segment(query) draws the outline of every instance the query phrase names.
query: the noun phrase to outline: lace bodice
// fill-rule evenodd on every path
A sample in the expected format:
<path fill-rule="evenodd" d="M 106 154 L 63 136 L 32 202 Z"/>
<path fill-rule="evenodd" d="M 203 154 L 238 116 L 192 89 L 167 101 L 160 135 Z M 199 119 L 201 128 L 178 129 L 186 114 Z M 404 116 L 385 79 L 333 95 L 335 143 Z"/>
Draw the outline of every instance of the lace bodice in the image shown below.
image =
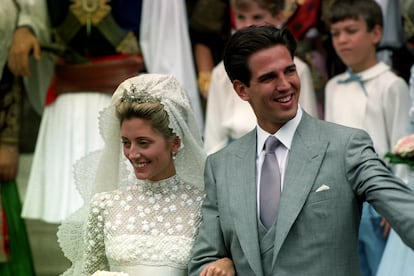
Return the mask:
<path fill-rule="evenodd" d="M 89 275 L 98 270 L 108 270 L 116 268 L 119 272 L 125 267 L 148 265 L 155 266 L 168 266 L 186 270 L 190 252 L 201 220 L 200 207 L 204 195 L 202 191 L 185 183 L 179 177 L 175 176 L 160 182 L 142 182 L 124 187 L 114 191 L 99 193 L 94 196 L 90 208 L 87 224 L 87 233 L 85 238 L 86 248 L 83 270 L 84 274 Z"/>

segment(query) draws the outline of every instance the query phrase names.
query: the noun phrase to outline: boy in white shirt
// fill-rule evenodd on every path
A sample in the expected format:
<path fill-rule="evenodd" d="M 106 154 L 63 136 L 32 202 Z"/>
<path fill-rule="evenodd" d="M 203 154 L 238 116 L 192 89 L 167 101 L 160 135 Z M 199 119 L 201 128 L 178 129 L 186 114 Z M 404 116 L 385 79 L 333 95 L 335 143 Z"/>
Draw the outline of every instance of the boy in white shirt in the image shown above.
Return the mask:
<path fill-rule="evenodd" d="M 337 54 L 348 68 L 346 72 L 338 75 L 329 80 L 325 88 L 325 120 L 352 127 L 363 129 L 368 132 L 374 143 L 375 149 L 381 158 L 388 152 L 392 150 L 398 139 L 406 135 L 408 122 L 408 111 L 410 107 L 410 99 L 406 82 L 391 71 L 390 67 L 377 59 L 376 48 L 382 37 L 383 31 L 383 22 L 381 8 L 374 0 L 337 0 L 332 3 L 329 14 L 330 28 L 333 45 Z M 386 243 L 386 239 L 389 229 L 387 224 L 371 206 L 365 203 L 363 207 L 359 235 L 359 253 L 362 276 L 375 275 Z"/>

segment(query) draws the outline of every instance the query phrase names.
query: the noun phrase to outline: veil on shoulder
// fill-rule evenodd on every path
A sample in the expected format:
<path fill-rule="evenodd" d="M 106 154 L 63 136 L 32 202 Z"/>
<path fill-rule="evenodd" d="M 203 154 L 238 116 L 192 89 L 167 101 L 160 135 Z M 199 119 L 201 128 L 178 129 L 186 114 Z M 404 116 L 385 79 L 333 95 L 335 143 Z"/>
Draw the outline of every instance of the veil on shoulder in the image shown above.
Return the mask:
<path fill-rule="evenodd" d="M 160 99 L 169 117 L 170 127 L 181 139 L 181 146 L 176 156 L 175 163 L 177 174 L 183 181 L 200 189 L 204 189 L 204 181 L 203 176 L 205 156 L 199 128 L 195 118 L 186 92 L 178 81 L 172 75 L 150 74 L 143 74 L 126 80 L 119 85 L 112 97 L 111 104 L 100 112 L 99 119 L 100 129 L 105 145 L 103 149 L 89 154 L 78 161 L 74 166 L 74 174 L 77 187 L 84 201 L 83 206 L 60 224 L 57 235 L 59 243 L 65 256 L 72 262 L 72 267 L 62 275 L 81 275 L 84 248 L 85 226 L 89 209 L 89 205 L 94 194 L 101 192 L 114 190 L 122 186 L 139 181 L 135 177 L 126 159 L 122 153 L 120 134 L 120 124 L 115 112 L 115 107 L 125 93 L 131 95 L 149 94 Z"/>

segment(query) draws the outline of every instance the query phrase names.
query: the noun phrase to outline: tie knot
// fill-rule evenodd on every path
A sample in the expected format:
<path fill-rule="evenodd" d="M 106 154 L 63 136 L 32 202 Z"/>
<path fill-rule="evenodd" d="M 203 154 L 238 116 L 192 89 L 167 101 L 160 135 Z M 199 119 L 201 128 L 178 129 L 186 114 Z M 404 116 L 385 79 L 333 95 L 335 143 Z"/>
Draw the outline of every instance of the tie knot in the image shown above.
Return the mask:
<path fill-rule="evenodd" d="M 266 139 L 264 149 L 266 153 L 274 153 L 279 143 L 278 138 L 277 140 L 274 136 L 270 136 Z"/>

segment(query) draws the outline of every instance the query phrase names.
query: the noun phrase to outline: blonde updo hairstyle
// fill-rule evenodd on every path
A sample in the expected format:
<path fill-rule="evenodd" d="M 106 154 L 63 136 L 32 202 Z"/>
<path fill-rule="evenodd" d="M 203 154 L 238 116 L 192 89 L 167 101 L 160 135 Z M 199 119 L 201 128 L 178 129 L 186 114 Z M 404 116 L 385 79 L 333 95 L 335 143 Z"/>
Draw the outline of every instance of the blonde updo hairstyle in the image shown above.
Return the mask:
<path fill-rule="evenodd" d="M 167 141 L 171 141 L 177 136 L 169 126 L 170 122 L 169 120 L 168 113 L 166 112 L 162 103 L 158 101 L 156 102 L 130 102 L 120 101 L 116 106 L 116 115 L 119 120 L 121 125 L 123 121 L 135 118 L 139 118 L 145 120 L 150 123 L 153 129 L 160 133 L 165 137 Z"/>

